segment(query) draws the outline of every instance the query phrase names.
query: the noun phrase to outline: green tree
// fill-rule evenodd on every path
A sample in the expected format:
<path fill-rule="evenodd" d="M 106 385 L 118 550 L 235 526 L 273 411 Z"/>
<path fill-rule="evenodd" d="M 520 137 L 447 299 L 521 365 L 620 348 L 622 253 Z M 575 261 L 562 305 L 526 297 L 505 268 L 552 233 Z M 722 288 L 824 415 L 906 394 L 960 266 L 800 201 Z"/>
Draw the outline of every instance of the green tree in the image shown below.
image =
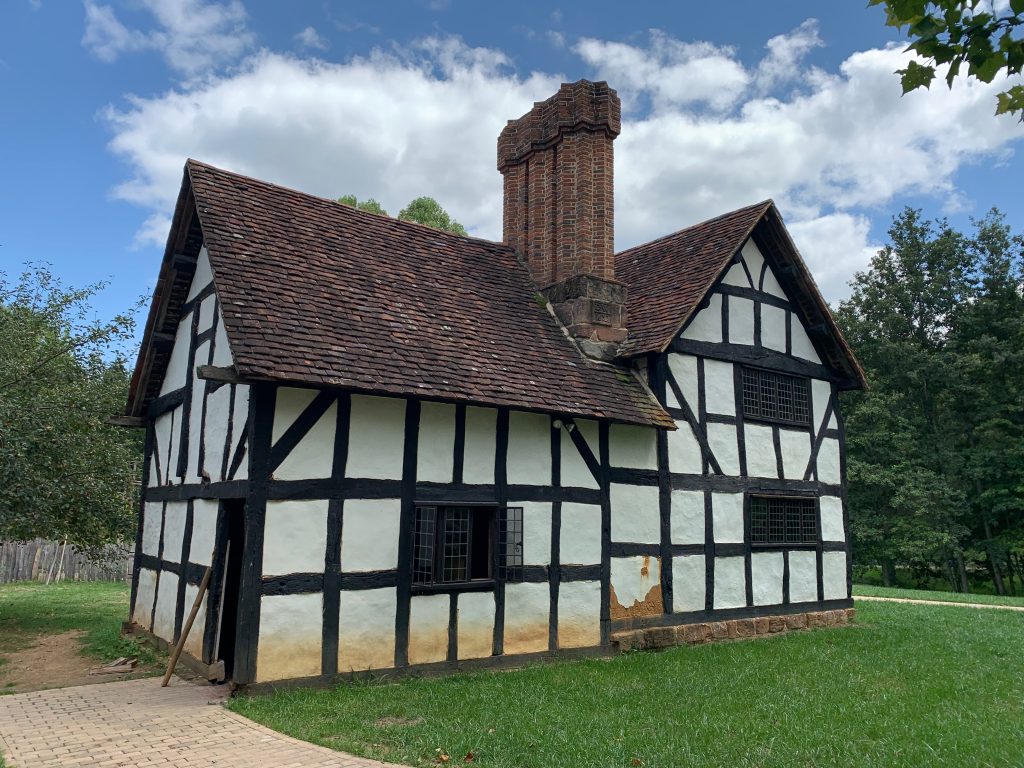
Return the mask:
<path fill-rule="evenodd" d="M 357 200 L 356 195 L 346 195 L 337 199 L 339 203 L 353 207 L 363 211 L 385 216 L 389 215 L 387 211 L 382 207 L 380 203 L 373 198 L 370 198 L 361 202 Z"/>
<path fill-rule="evenodd" d="M 65 287 L 45 266 L 34 265 L 13 282 L 0 272 L 0 540 L 22 540 L 37 537 L 64 540 L 86 551 L 128 539 L 134 530 L 136 483 L 141 473 L 141 438 L 136 432 L 108 426 L 104 419 L 123 410 L 130 375 L 122 349 L 133 339 L 133 313 L 124 313 L 105 323 L 91 318 L 90 301 L 103 284 L 74 289 Z"/>
<path fill-rule="evenodd" d="M 415 199 L 399 213 L 398 219 L 414 222 L 462 236 L 468 235 L 465 229 L 459 222 L 452 219 L 448 213 L 443 209 L 437 201 L 430 197 L 423 196 Z"/>
<path fill-rule="evenodd" d="M 923 87 L 928 88 L 936 75 L 936 67 L 948 64 L 946 79 L 948 88 L 966 64 L 967 74 L 989 84 L 1001 71 L 1008 75 L 1019 75 L 1024 67 L 1024 0 L 1009 0 L 1006 10 L 994 11 L 994 3 L 977 0 L 869 0 L 869 6 L 885 5 L 888 25 L 902 30 L 905 26 L 911 42 L 907 49 L 917 55 L 900 73 L 904 93 Z M 1016 84 L 997 94 L 996 114 L 1019 114 L 1024 122 L 1024 85 Z"/>

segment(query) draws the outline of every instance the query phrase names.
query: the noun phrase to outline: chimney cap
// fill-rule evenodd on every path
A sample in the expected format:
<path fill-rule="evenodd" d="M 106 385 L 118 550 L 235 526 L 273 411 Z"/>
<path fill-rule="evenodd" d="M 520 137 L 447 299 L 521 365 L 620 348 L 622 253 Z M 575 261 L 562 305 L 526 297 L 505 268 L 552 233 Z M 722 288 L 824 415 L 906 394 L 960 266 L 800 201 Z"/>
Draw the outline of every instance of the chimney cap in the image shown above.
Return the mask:
<path fill-rule="evenodd" d="M 536 102 L 530 111 L 517 120 L 510 120 L 500 134 L 498 142 L 498 171 L 523 161 L 531 154 L 558 141 L 563 134 L 581 131 L 602 132 L 613 138 L 619 135 L 621 128 L 621 103 L 616 92 L 604 81 L 594 82 L 582 79 L 572 83 L 563 83 L 556 94 L 544 101 Z"/>

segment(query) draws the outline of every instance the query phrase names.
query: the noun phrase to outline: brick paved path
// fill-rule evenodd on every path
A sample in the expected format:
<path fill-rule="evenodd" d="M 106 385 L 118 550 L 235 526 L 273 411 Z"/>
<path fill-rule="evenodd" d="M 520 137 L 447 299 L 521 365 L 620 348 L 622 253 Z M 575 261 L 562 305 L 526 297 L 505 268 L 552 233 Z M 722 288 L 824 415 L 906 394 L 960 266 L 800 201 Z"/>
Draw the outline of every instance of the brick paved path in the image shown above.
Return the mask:
<path fill-rule="evenodd" d="M 270 730 L 221 707 L 226 688 L 197 685 L 174 677 L 168 688 L 160 689 L 160 678 L 151 678 L 0 696 L 0 748 L 10 768 L 43 768 L 51 766 L 120 766 L 136 768 L 252 768 L 257 765 L 278 768 L 378 768 L 387 765 L 302 742 Z"/>

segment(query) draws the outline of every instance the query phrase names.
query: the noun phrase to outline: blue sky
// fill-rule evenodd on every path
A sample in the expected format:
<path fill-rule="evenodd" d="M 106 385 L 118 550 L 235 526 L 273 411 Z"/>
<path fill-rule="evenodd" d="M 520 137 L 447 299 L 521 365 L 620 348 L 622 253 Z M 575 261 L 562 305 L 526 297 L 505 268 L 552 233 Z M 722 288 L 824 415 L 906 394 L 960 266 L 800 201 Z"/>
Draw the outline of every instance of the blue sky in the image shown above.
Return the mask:
<path fill-rule="evenodd" d="M 4 0 L 0 16 L 0 158 L 4 171 L 0 197 L 0 269 L 12 275 L 27 261 L 47 261 L 71 285 L 109 279 L 96 311 L 108 317 L 152 290 L 186 156 L 322 195 L 375 196 L 393 213 L 419 194 L 433 195 L 475 235 L 500 238 L 500 177 L 495 169 L 495 139 L 503 123 L 554 92 L 561 80 L 607 79 L 624 100 L 623 133 L 616 143 L 617 247 L 623 248 L 763 198 L 773 196 L 829 299 L 843 297 L 847 279 L 882 241 L 892 213 L 909 204 L 962 225 L 997 204 L 1016 230 L 1024 230 L 1024 201 L 1019 193 L 1024 126 L 992 116 L 997 87 L 965 82 L 901 99 L 895 70 L 903 61 L 897 33 L 883 25 L 883 12 L 862 2 L 604 3 L 489 3 L 460 0 L 377 2 L 174 0 Z"/>

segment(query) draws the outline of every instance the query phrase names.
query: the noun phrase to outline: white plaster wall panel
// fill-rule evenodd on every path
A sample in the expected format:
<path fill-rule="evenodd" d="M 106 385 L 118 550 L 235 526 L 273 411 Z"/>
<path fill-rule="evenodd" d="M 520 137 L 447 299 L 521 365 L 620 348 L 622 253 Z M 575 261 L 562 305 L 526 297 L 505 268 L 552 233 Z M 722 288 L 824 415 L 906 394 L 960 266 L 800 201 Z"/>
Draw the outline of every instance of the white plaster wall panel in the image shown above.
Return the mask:
<path fill-rule="evenodd" d="M 560 563 L 565 564 L 596 564 L 601 562 L 601 509 L 599 505 L 592 505 L 569 502 L 563 502 L 561 508 Z"/>
<path fill-rule="evenodd" d="M 849 595 L 847 589 L 847 578 L 846 553 L 841 551 L 823 553 L 822 569 L 823 573 L 823 596 L 825 600 L 846 599 Z"/>
<path fill-rule="evenodd" d="M 457 650 L 459 659 L 490 657 L 493 651 L 493 633 L 495 614 L 495 602 L 493 592 L 468 592 L 459 594 L 457 608 L 458 619 L 457 634 Z"/>
<path fill-rule="evenodd" d="M 666 386 L 665 393 L 665 404 L 667 408 L 682 408 L 681 404 L 674 394 L 674 389 L 670 386 Z"/>
<path fill-rule="evenodd" d="M 496 449 L 497 410 L 470 406 L 466 410 L 464 465 L 463 470 L 464 482 L 468 484 L 494 484 L 494 476 Z"/>
<path fill-rule="evenodd" d="M 819 482 L 830 484 L 839 484 L 841 480 L 839 442 L 833 438 L 824 438 L 821 443 L 817 458 L 817 469 Z"/>
<path fill-rule="evenodd" d="M 811 437 L 808 432 L 784 429 L 780 429 L 780 447 L 782 454 L 784 475 L 786 479 L 793 479 L 802 480 L 806 471 L 811 452 Z"/>
<path fill-rule="evenodd" d="M 671 495 L 671 540 L 673 544 L 703 544 L 705 540 L 705 516 L 704 493 L 700 491 L 684 490 L 672 490 Z"/>
<path fill-rule="evenodd" d="M 752 288 L 742 265 L 738 263 L 730 267 L 722 278 L 722 282 L 726 284 L 746 288 Z"/>
<path fill-rule="evenodd" d="M 232 441 L 232 453 L 248 421 L 248 409 L 250 390 L 248 385 L 237 385 L 233 412 Z M 234 479 L 240 480 L 248 478 L 248 460 L 246 456 L 242 461 L 234 475 Z M 234 458 L 233 452 L 229 459 L 229 472 L 231 462 Z"/>
<path fill-rule="evenodd" d="M 680 336 L 684 339 L 711 342 L 722 342 L 722 294 L 710 294 L 708 306 L 694 315 Z"/>
<path fill-rule="evenodd" d="M 744 543 L 744 497 L 742 493 L 712 493 L 713 536 L 716 543 Z"/>
<path fill-rule="evenodd" d="M 390 668 L 394 666 L 395 636 L 396 592 L 394 588 L 341 591 L 339 605 L 339 626 L 338 671 L 343 672 Z"/>
<path fill-rule="evenodd" d="M 160 461 L 160 456 L 155 450 L 151 455 L 149 465 L 148 487 L 154 487 L 158 485 L 158 471 L 159 473 L 159 478 L 162 480 L 163 465 Z"/>
<path fill-rule="evenodd" d="M 552 504 L 548 502 L 525 502 L 509 500 L 508 507 L 523 507 L 523 562 L 527 565 L 548 565 L 551 561 L 551 542 Z"/>
<path fill-rule="evenodd" d="M 275 411 L 272 430 L 272 444 L 276 444 L 286 431 L 312 402 L 318 394 L 318 390 L 287 387 L 279 387 L 276 392 L 275 405 Z"/>
<path fill-rule="evenodd" d="M 211 565 L 213 553 L 216 541 L 216 528 L 219 509 L 219 502 L 211 499 L 196 499 L 193 503 L 193 524 L 189 558 L 191 562 L 203 565 Z"/>
<path fill-rule="evenodd" d="M 318 500 L 267 501 L 266 506 L 263 563 L 264 576 L 294 573 L 322 573 L 325 565 L 327 530 L 328 500 Z"/>
<path fill-rule="evenodd" d="M 178 501 L 176 502 L 167 502 L 164 514 L 163 549 L 163 559 L 174 562 L 180 562 L 187 514 L 187 502 Z"/>
<path fill-rule="evenodd" d="M 233 358 L 225 329 L 223 316 L 218 306 L 217 317 L 217 324 L 214 336 L 214 350 L 213 365 L 220 366 L 227 366 L 233 364 Z"/>
<path fill-rule="evenodd" d="M 736 427 L 730 424 L 708 423 L 707 428 L 708 444 L 724 475 L 739 475 L 739 466 Z"/>
<path fill-rule="evenodd" d="M 505 610 L 503 648 L 505 654 L 514 654 L 544 651 L 548 649 L 550 609 L 550 589 L 548 583 L 518 583 L 505 585 Z"/>
<path fill-rule="evenodd" d="M 611 539 L 617 542 L 660 543 L 660 535 L 659 490 L 657 486 L 640 486 L 617 484 L 611 484 L 610 489 L 611 517 Z"/>
<path fill-rule="evenodd" d="M 817 601 L 817 570 L 816 553 L 812 550 L 792 550 L 788 553 L 790 578 L 789 582 L 790 602 L 794 603 Z"/>
<path fill-rule="evenodd" d="M 214 314 L 214 308 L 216 301 L 216 296 L 212 294 L 204 299 L 199 306 L 198 333 L 202 333 L 210 329 L 212 326 Z M 208 358 L 204 357 L 200 358 L 197 355 L 197 360 L 201 359 L 204 363 Z"/>
<path fill-rule="evenodd" d="M 156 604 L 152 630 L 155 635 L 171 643 L 174 639 L 174 627 L 177 599 L 178 577 L 173 573 L 165 570 L 160 573 L 158 581 Z"/>
<path fill-rule="evenodd" d="M 823 541 L 846 541 L 844 522 L 842 498 L 833 496 L 822 496 L 820 500 L 821 530 Z"/>
<path fill-rule="evenodd" d="M 317 421 L 309 431 L 288 454 L 282 462 L 274 471 L 273 476 L 278 479 L 293 480 L 311 478 L 328 478 L 332 476 L 335 436 L 337 425 L 337 403 L 333 403 Z"/>
<path fill-rule="evenodd" d="M 814 362 L 819 363 L 821 362 L 807 333 L 795 313 L 790 315 L 791 321 L 791 334 L 792 352 L 793 356 Z"/>
<path fill-rule="evenodd" d="M 173 484 L 180 483 L 180 479 L 177 473 L 177 469 L 181 438 L 181 424 L 183 416 L 183 407 L 179 406 L 169 412 L 169 432 L 168 436 L 169 444 L 167 455 L 168 459 L 163 474 L 165 484 Z"/>
<path fill-rule="evenodd" d="M 769 266 L 764 275 L 760 290 L 780 298 L 788 299 L 773 270 Z"/>
<path fill-rule="evenodd" d="M 701 611 L 705 609 L 706 603 L 706 568 L 704 555 L 686 555 L 674 557 L 672 561 L 673 585 L 673 612 Z"/>
<path fill-rule="evenodd" d="M 551 422 L 550 417 L 540 414 L 512 411 L 509 415 L 509 439 L 507 457 L 507 480 L 509 484 L 530 485 L 551 484 Z"/>
<path fill-rule="evenodd" d="M 166 469 L 169 465 L 169 459 L 171 444 L 172 413 L 164 413 L 156 419 L 154 425 L 155 449 L 154 457 L 158 465 L 163 484 L 168 482 Z M 155 473 L 151 471 L 151 485 L 155 486 L 157 482 Z"/>
<path fill-rule="evenodd" d="M 812 403 L 814 423 L 813 425 L 815 432 L 824 426 L 824 418 L 827 407 L 831 397 L 832 387 L 830 382 L 816 379 L 811 379 L 811 385 Z"/>
<path fill-rule="evenodd" d="M 567 430 L 564 427 L 561 431 L 560 444 L 560 484 L 564 487 L 598 488 L 599 484 L 585 462 Z M 594 459 L 598 460 L 598 453 L 594 452 Z M 577 422 L 577 431 L 580 428 Z"/>
<path fill-rule="evenodd" d="M 223 462 L 227 432 L 230 421 L 230 386 L 221 386 L 207 396 L 206 405 L 207 411 L 204 436 L 204 468 L 213 482 L 224 479 L 222 474 Z"/>
<path fill-rule="evenodd" d="M 148 630 L 152 630 L 152 616 L 157 584 L 156 571 L 150 569 L 140 568 L 136 598 L 132 618 L 134 623 Z"/>
<path fill-rule="evenodd" d="M 203 433 L 203 397 L 206 383 L 196 377 L 192 371 L 193 393 L 189 419 L 189 430 L 188 453 L 186 474 L 190 482 L 197 482 L 201 480 L 199 461 L 200 446 Z M 210 346 L 209 342 L 205 342 L 197 347 L 196 365 L 206 364 Z"/>
<path fill-rule="evenodd" d="M 395 569 L 398 564 L 398 546 L 401 503 L 399 499 L 352 499 L 344 501 L 340 560 L 342 571 L 347 572 Z"/>
<path fill-rule="evenodd" d="M 757 288 L 760 274 L 764 263 L 764 258 L 757 245 L 752 239 L 748 239 L 743 245 L 741 249 L 741 255 L 755 283 L 754 287 Z"/>
<path fill-rule="evenodd" d="M 745 557 L 716 557 L 714 565 L 714 609 L 722 609 L 744 607 L 746 603 Z"/>
<path fill-rule="evenodd" d="M 320 593 L 309 594 L 270 596 L 263 596 L 261 600 L 256 678 L 258 682 L 314 676 L 319 675 L 322 669 L 323 597 Z"/>
<path fill-rule="evenodd" d="M 160 394 L 163 395 L 183 387 L 187 382 L 189 373 L 187 369 L 191 340 L 191 328 L 192 316 L 191 312 L 181 319 L 176 330 L 174 343 L 161 386 Z"/>
<path fill-rule="evenodd" d="M 410 664 L 423 664 L 446 660 L 448 648 L 448 632 L 450 608 L 450 596 L 446 594 L 412 596 L 410 603 L 409 634 L 408 656 Z"/>
<path fill-rule="evenodd" d="M 677 421 L 677 430 L 666 432 L 667 436 L 669 466 L 672 473 L 702 474 L 703 469 L 701 448 L 692 429 L 686 421 Z"/>
<path fill-rule="evenodd" d="M 711 359 L 705 359 L 704 366 L 704 371 L 706 410 L 711 413 L 730 415 L 736 415 L 736 402 L 733 364 Z"/>
<path fill-rule="evenodd" d="M 609 432 L 609 456 L 611 466 L 616 467 L 643 469 L 657 469 L 656 429 L 651 428 L 619 424 L 611 424 Z"/>
<path fill-rule="evenodd" d="M 660 590 L 661 580 L 661 564 L 659 558 L 650 556 L 634 556 L 630 557 L 612 557 L 610 564 L 610 578 L 614 599 L 624 608 L 629 609 L 644 602 L 652 590 Z"/>
<path fill-rule="evenodd" d="M 186 301 L 193 299 L 212 282 L 213 278 L 211 266 L 209 260 L 207 249 L 203 245 L 197 257 L 196 269 L 193 275 Z"/>
<path fill-rule="evenodd" d="M 729 343 L 754 346 L 754 302 L 746 298 L 734 296 L 729 296 Z"/>
<path fill-rule="evenodd" d="M 783 603 L 783 588 L 784 556 L 782 552 L 754 552 L 751 557 L 752 596 L 754 605 L 777 605 Z"/>
<path fill-rule="evenodd" d="M 417 481 L 424 482 L 452 483 L 454 464 L 455 419 L 456 407 L 450 404 L 427 402 L 422 402 L 421 406 L 417 456 Z"/>
<path fill-rule="evenodd" d="M 764 425 L 745 423 L 744 428 L 747 472 L 749 476 L 778 478 L 778 472 L 772 428 Z"/>
<path fill-rule="evenodd" d="M 352 395 L 351 400 L 351 413 L 348 456 L 345 476 L 355 478 L 402 479 L 406 401 L 400 399 L 360 395 Z"/>
<path fill-rule="evenodd" d="M 142 552 L 146 555 L 159 556 L 159 545 L 162 526 L 163 508 L 163 502 L 145 502 L 143 519 Z"/>
<path fill-rule="evenodd" d="M 558 609 L 558 648 L 594 647 L 600 645 L 601 583 L 598 580 L 585 582 L 564 582 L 559 586 Z"/>
<path fill-rule="evenodd" d="M 786 353 L 786 311 L 779 307 L 762 303 L 761 308 L 761 338 L 763 346 L 781 352 Z"/>
<path fill-rule="evenodd" d="M 208 591 L 202 599 L 191 630 L 182 649 L 198 660 L 202 660 L 207 606 Z M 182 632 L 184 632 L 185 623 L 195 601 L 198 591 L 198 586 L 186 584 L 184 594 L 184 610 L 182 628 Z"/>
<path fill-rule="evenodd" d="M 668 358 L 669 369 L 684 398 L 695 415 L 698 411 L 698 374 L 697 357 L 676 353 L 669 353 Z"/>

